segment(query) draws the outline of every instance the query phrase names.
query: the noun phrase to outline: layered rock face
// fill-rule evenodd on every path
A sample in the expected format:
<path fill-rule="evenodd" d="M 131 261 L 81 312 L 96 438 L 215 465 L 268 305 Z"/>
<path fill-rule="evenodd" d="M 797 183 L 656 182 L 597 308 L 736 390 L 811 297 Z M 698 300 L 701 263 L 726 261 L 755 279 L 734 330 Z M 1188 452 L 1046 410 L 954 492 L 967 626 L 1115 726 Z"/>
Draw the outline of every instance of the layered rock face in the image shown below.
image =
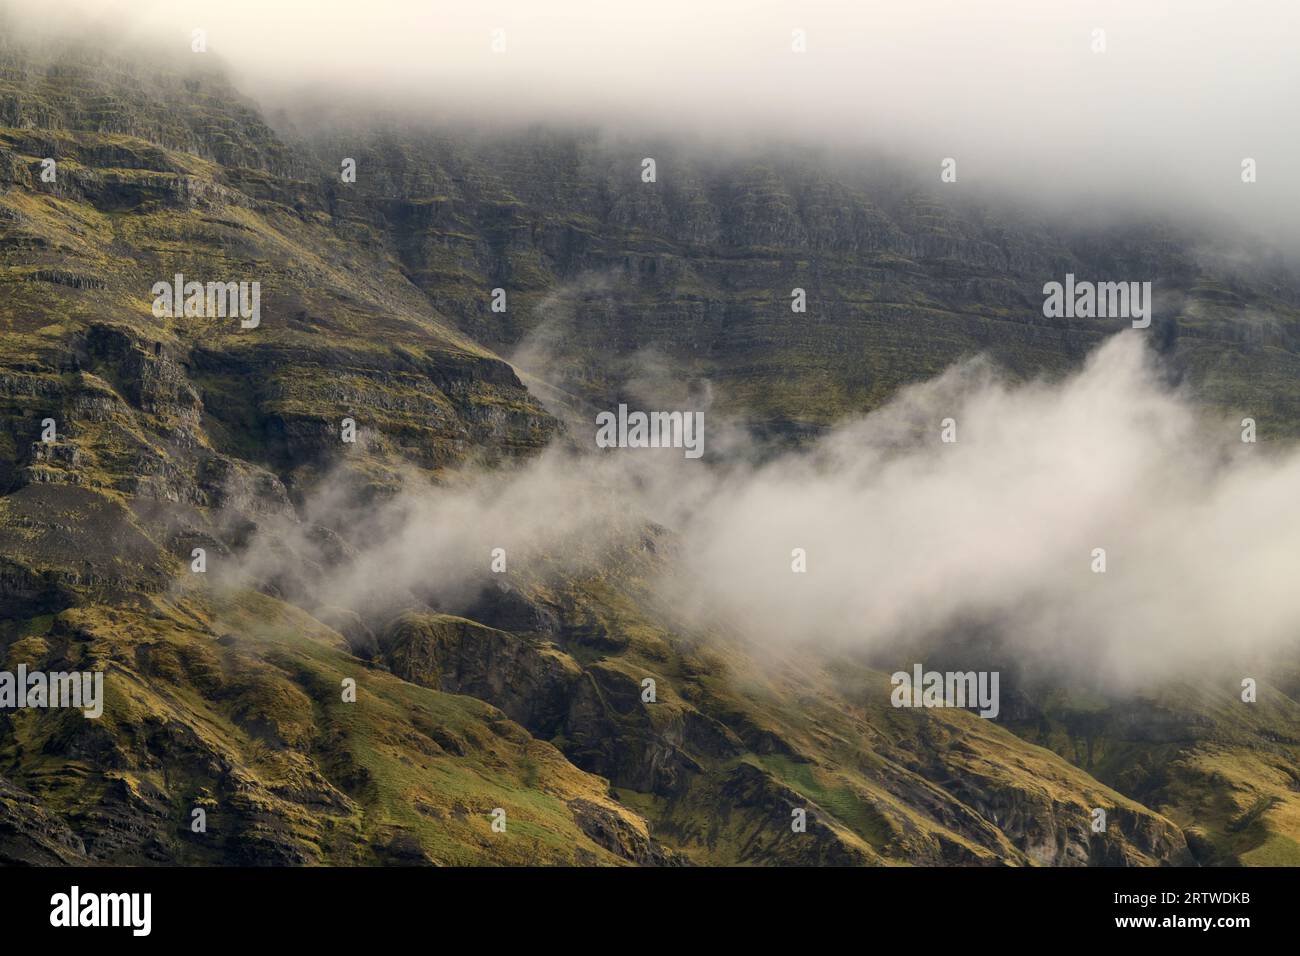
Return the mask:
<path fill-rule="evenodd" d="M 856 659 L 759 664 L 741 636 L 697 634 L 654 599 L 655 547 L 609 556 L 601 569 L 479 592 L 452 608 L 403 594 L 385 608 L 340 606 L 311 586 L 352 554 L 354 529 L 304 509 L 327 476 L 353 509 L 385 501 L 407 482 L 454 482 L 461 466 L 503 467 L 566 437 L 557 415 L 622 395 L 652 352 L 715 384 L 722 408 L 795 441 L 978 349 L 1024 376 L 1067 368 L 1116 324 L 1045 320 L 1041 283 L 1122 264 L 1169 294 L 1157 311 L 1172 357 L 1226 406 L 1249 394 L 1280 422 L 1291 421 L 1296 322 L 1281 322 L 1264 342 L 1241 331 L 1247 308 L 1297 317 L 1295 277 L 1226 271 L 1176 234 L 1141 225 L 1111 236 L 1070 236 L 1050 223 L 941 202 L 925 191 L 798 154 L 708 159 L 665 145 L 654 190 L 636 175 L 646 148 L 610 147 L 583 133 L 464 134 L 363 130 L 351 142 L 271 124 L 218 73 L 140 67 L 94 51 L 52 58 L 9 44 L 0 48 L 0 636 L 5 667 L 104 670 L 108 692 L 102 719 L 48 709 L 0 713 L 0 861 L 27 863 L 335 863 L 1151 865 L 1235 861 L 1263 847 L 1284 854 L 1290 804 L 1255 810 L 1281 783 L 1258 784 L 1215 752 L 1246 745 L 1237 725 L 1173 745 L 1171 774 L 1156 781 L 1147 750 L 1048 701 L 1027 699 L 1012 730 L 961 711 L 898 712 L 888 705 L 888 676 Z M 261 324 L 245 329 L 236 315 L 157 315 L 153 288 L 180 275 L 188 282 L 259 282 Z M 191 569 L 198 548 L 214 569 L 239 564 L 249 542 L 283 527 L 320 545 L 258 578 L 221 586 Z M 1092 763 L 1081 742 L 1099 733 L 1120 753 Z M 1215 772 L 1232 781 L 1216 806 L 1198 798 Z M 1272 769 L 1289 760 L 1289 728 L 1276 728 Z M 1111 809 L 1107 831 L 1091 832 L 1090 810 Z M 357 159 L 357 182 L 339 182 L 343 157 Z M 794 287 L 806 289 L 808 313 L 790 312 Z M 506 312 L 490 310 L 494 288 L 506 290 Z"/>

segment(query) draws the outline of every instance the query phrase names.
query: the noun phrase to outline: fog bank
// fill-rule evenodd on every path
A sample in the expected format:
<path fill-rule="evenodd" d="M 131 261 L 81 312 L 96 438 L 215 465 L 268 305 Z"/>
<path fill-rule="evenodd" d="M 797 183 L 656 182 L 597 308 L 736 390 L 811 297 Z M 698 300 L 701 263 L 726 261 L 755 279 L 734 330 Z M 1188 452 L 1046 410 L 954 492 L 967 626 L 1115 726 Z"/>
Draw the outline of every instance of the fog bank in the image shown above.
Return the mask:
<path fill-rule="evenodd" d="M 905 391 L 884 408 L 842 425 L 810 449 L 757 461 L 728 433 L 725 450 L 711 449 L 708 421 L 704 459 L 686 460 L 679 449 L 594 449 L 591 431 L 572 437 L 590 451 L 556 448 L 511 472 L 467 473 L 443 488 L 414 482 L 377 512 L 349 510 L 329 483 L 304 509 L 305 517 L 341 529 L 358 551 L 318 581 L 317 601 L 392 609 L 393 594 L 404 588 L 451 610 L 467 607 L 482 588 L 579 575 L 602 568 L 606 547 L 639 547 L 649 519 L 667 527 L 655 589 L 680 620 L 703 630 L 723 630 L 768 647 L 822 646 L 880 650 L 904 642 L 961 639 L 969 625 L 989 630 L 1030 665 L 1074 666 L 1125 687 L 1292 645 L 1300 631 L 1300 512 L 1292 504 L 1300 479 L 1300 451 L 1269 446 L 1267 422 L 1259 422 L 1259 443 L 1242 443 L 1240 422 L 1209 419 L 1165 383 L 1139 333 L 1111 338 L 1076 375 L 1057 383 L 1006 384 L 988 364 L 975 360 Z M 250 580 L 265 581 L 280 564 L 285 532 L 277 529 L 240 562 Z M 495 547 L 508 555 L 505 575 L 488 569 Z M 956 442 L 942 441 L 945 418 L 955 427 Z M 806 555 L 806 571 L 796 571 L 796 548 Z"/>
<path fill-rule="evenodd" d="M 886 151 L 936 184 L 945 157 L 957 162 L 957 190 L 996 186 L 1022 195 L 1119 207 L 1136 202 L 1174 209 L 1190 206 L 1267 229 L 1284 228 L 1300 203 L 1300 182 L 1291 173 L 1300 159 L 1300 128 L 1285 119 L 1300 87 L 1300 7 L 1286 0 L 1049 3 L 1033 0 L 972 4 L 957 0 L 884 0 L 875 3 L 663 0 L 648 5 L 588 0 L 514 0 L 469 4 L 440 0 L 55 0 L 46 4 L 8 4 L 9 23 L 44 32 L 70 31 L 158 63 L 191 56 L 192 31 L 205 30 L 207 58 L 226 62 L 246 91 L 266 104 L 292 107 L 300 118 L 393 114 L 477 122 L 596 124 L 637 134 L 700 135 L 706 144 L 753 143 L 769 137 L 848 150 Z M 1241 182 L 1244 159 L 1256 161 L 1257 182 Z"/>

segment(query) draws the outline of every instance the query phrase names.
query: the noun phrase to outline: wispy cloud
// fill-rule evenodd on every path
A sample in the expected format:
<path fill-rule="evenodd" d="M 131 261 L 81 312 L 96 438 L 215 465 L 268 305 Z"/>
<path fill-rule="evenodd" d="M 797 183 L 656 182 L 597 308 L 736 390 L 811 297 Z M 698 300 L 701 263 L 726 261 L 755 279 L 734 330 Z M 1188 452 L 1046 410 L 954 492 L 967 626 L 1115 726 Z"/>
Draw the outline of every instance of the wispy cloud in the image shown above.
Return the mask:
<path fill-rule="evenodd" d="M 579 574 L 601 567 L 603 548 L 635 542 L 650 519 L 670 529 L 673 559 L 658 583 L 661 597 L 680 619 L 781 648 L 805 643 L 881 650 L 901 641 L 955 639 L 977 624 L 1032 661 L 1076 665 L 1120 683 L 1182 674 L 1227 655 L 1265 653 L 1290 644 L 1300 630 L 1300 513 L 1291 505 L 1300 475 L 1300 452 L 1269 447 L 1265 421 L 1260 444 L 1244 444 L 1239 422 L 1208 419 L 1165 384 L 1139 334 L 1125 332 L 1102 347 L 1076 375 L 1056 383 L 1006 384 L 989 364 L 974 360 L 902 393 L 888 406 L 837 428 L 812 448 L 759 461 L 735 448 L 711 461 L 687 461 L 675 450 L 550 451 L 513 472 L 466 473 L 449 486 L 434 488 L 413 480 L 402 494 L 376 510 L 353 508 L 328 482 L 304 510 L 307 518 L 339 529 L 358 550 L 314 583 L 322 603 L 389 609 L 402 589 L 453 608 L 467 606 L 495 578 L 488 570 L 491 548 L 506 548 L 512 573 L 535 581 L 548 573 Z M 241 562 L 252 579 L 266 579 L 282 561 L 283 529 L 265 537 Z M 957 442 L 941 442 L 941 422 L 955 421 Z M 795 547 L 807 553 L 807 572 L 791 570 Z M 1106 570 L 1097 573 L 1097 548 L 1105 550 Z"/>

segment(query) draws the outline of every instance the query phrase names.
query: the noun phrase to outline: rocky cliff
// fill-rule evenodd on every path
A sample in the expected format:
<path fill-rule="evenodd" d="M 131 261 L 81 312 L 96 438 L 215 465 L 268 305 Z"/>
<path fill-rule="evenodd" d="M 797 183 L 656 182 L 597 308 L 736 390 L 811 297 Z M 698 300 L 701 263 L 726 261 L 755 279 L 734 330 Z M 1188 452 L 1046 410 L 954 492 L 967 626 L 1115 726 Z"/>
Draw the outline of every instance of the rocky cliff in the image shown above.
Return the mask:
<path fill-rule="evenodd" d="M 102 719 L 53 710 L 0 712 L 0 861 L 31 863 L 677 863 L 1137 865 L 1289 859 L 1298 818 L 1281 767 L 1297 765 L 1290 724 L 1135 742 L 1129 725 L 1097 724 L 1045 694 L 1003 727 L 962 711 L 901 712 L 887 706 L 888 675 L 859 660 L 756 661 L 742 637 L 693 633 L 645 587 L 658 558 L 650 545 L 612 558 L 601 571 L 485 592 L 453 609 L 411 595 L 381 610 L 298 601 L 318 569 L 290 550 L 273 576 L 224 588 L 189 570 L 195 547 L 217 566 L 281 521 L 347 557 L 350 528 L 313 523 L 302 505 L 328 472 L 356 505 L 385 499 L 413 475 L 437 483 L 468 462 L 492 467 L 534 454 L 565 431 L 535 390 L 550 387 L 576 406 L 618 399 L 652 352 L 713 383 L 725 409 L 794 441 L 978 350 L 1023 376 L 1068 369 L 1115 324 L 1044 319 L 1040 286 L 1054 277 L 1116 270 L 1158 282 L 1157 323 L 1172 364 L 1198 380 L 1211 400 L 1294 430 L 1300 286 L 1283 266 L 1236 267 L 1175 228 L 1147 222 L 1087 235 L 1032 216 L 978 206 L 807 153 L 706 158 L 674 144 L 611 144 L 584 132 L 469 133 L 396 128 L 357 129 L 350 140 L 288 121 L 276 128 L 217 71 L 139 64 L 94 50 L 37 51 L 0 44 L 0 649 L 7 667 L 104 670 L 108 692 Z M 179 274 L 192 281 L 259 281 L 261 325 L 245 329 L 237 316 L 157 316 L 152 287 Z M 1238 759 L 1261 733 L 1273 734 L 1265 777 Z M 1171 726 L 1195 726 L 1210 706 L 1187 700 Z M 641 156 L 658 157 L 658 183 L 640 182 Z M 1110 807 L 1111 827 L 1091 833 L 1090 808 Z M 792 288 L 807 290 L 808 313 L 791 314 Z M 1279 321 L 1261 330 L 1248 317 L 1265 306 Z M 339 180 L 342 159 L 357 160 L 356 183 Z M 507 311 L 491 311 L 492 289 L 506 289 Z"/>

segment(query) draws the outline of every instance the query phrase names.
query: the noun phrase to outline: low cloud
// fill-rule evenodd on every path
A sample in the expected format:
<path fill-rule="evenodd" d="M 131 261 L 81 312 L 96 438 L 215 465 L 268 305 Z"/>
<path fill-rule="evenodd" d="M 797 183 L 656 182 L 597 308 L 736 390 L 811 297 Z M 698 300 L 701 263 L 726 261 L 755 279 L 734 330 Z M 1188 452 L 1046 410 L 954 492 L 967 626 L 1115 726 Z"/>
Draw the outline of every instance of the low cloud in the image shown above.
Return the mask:
<path fill-rule="evenodd" d="M 1300 148 L 1296 124 L 1277 119 L 1300 80 L 1300 7 L 1288 0 L 1260 0 L 1234 5 L 1211 0 L 1096 0 L 1085 5 L 1016 0 L 974 5 L 964 0 L 899 0 L 854 5 L 837 0 L 610 3 L 604 0 L 500 0 L 490 3 L 323 0 L 56 0 L 8 6 L 9 23 L 47 32 L 65 29 L 154 65 L 221 61 L 263 106 L 285 106 L 304 129 L 331 118 L 357 128 L 378 115 L 419 120 L 595 126 L 636 137 L 660 135 L 697 141 L 707 150 L 777 141 L 804 143 L 843 153 L 855 165 L 877 165 L 882 152 L 921 179 L 938 184 L 941 160 L 954 158 L 958 174 L 952 193 L 1001 187 L 1014 196 L 1062 204 L 1078 219 L 1100 204 L 1110 213 L 1135 207 L 1226 215 L 1256 227 L 1294 232 L 1288 211 L 1300 201 L 1293 170 Z M 192 31 L 203 29 L 208 53 L 191 54 Z M 1242 183 L 1242 162 L 1254 160 L 1258 181 Z"/>
<path fill-rule="evenodd" d="M 667 529 L 670 560 L 656 585 L 659 598 L 690 626 L 735 633 L 760 647 L 786 648 L 804 644 L 879 651 L 911 641 L 960 641 L 973 627 L 992 634 L 1026 662 L 1078 667 L 1122 686 L 1193 673 L 1191 669 L 1279 650 L 1300 634 L 1300 512 L 1292 506 L 1300 478 L 1300 451 L 1269 447 L 1267 418 L 1258 421 L 1260 444 L 1242 443 L 1240 422 L 1212 419 L 1167 383 L 1140 332 L 1114 336 L 1075 374 L 1059 381 L 1010 384 L 988 363 L 972 359 L 932 381 L 908 388 L 886 407 L 840 426 L 808 449 L 762 456 L 731 441 L 726 451 L 688 462 L 677 450 L 618 449 L 596 452 L 591 434 L 579 433 L 516 470 L 463 473 L 445 487 L 409 481 L 404 492 L 376 509 L 353 509 L 329 483 L 303 509 L 308 520 L 339 529 L 355 550 L 312 584 L 321 603 L 393 611 L 403 590 L 455 610 L 493 582 L 577 575 L 601 569 L 610 548 L 636 545 L 650 520 Z M 271 574 L 286 537 L 281 529 L 252 548 L 243 564 L 251 576 Z M 491 548 L 506 548 L 510 572 L 502 578 L 487 573 Z M 792 550 L 806 552 L 807 572 L 792 572 Z M 944 418 L 955 422 L 956 442 L 940 441 Z M 1097 574 L 1097 548 L 1105 550 L 1105 572 Z"/>

